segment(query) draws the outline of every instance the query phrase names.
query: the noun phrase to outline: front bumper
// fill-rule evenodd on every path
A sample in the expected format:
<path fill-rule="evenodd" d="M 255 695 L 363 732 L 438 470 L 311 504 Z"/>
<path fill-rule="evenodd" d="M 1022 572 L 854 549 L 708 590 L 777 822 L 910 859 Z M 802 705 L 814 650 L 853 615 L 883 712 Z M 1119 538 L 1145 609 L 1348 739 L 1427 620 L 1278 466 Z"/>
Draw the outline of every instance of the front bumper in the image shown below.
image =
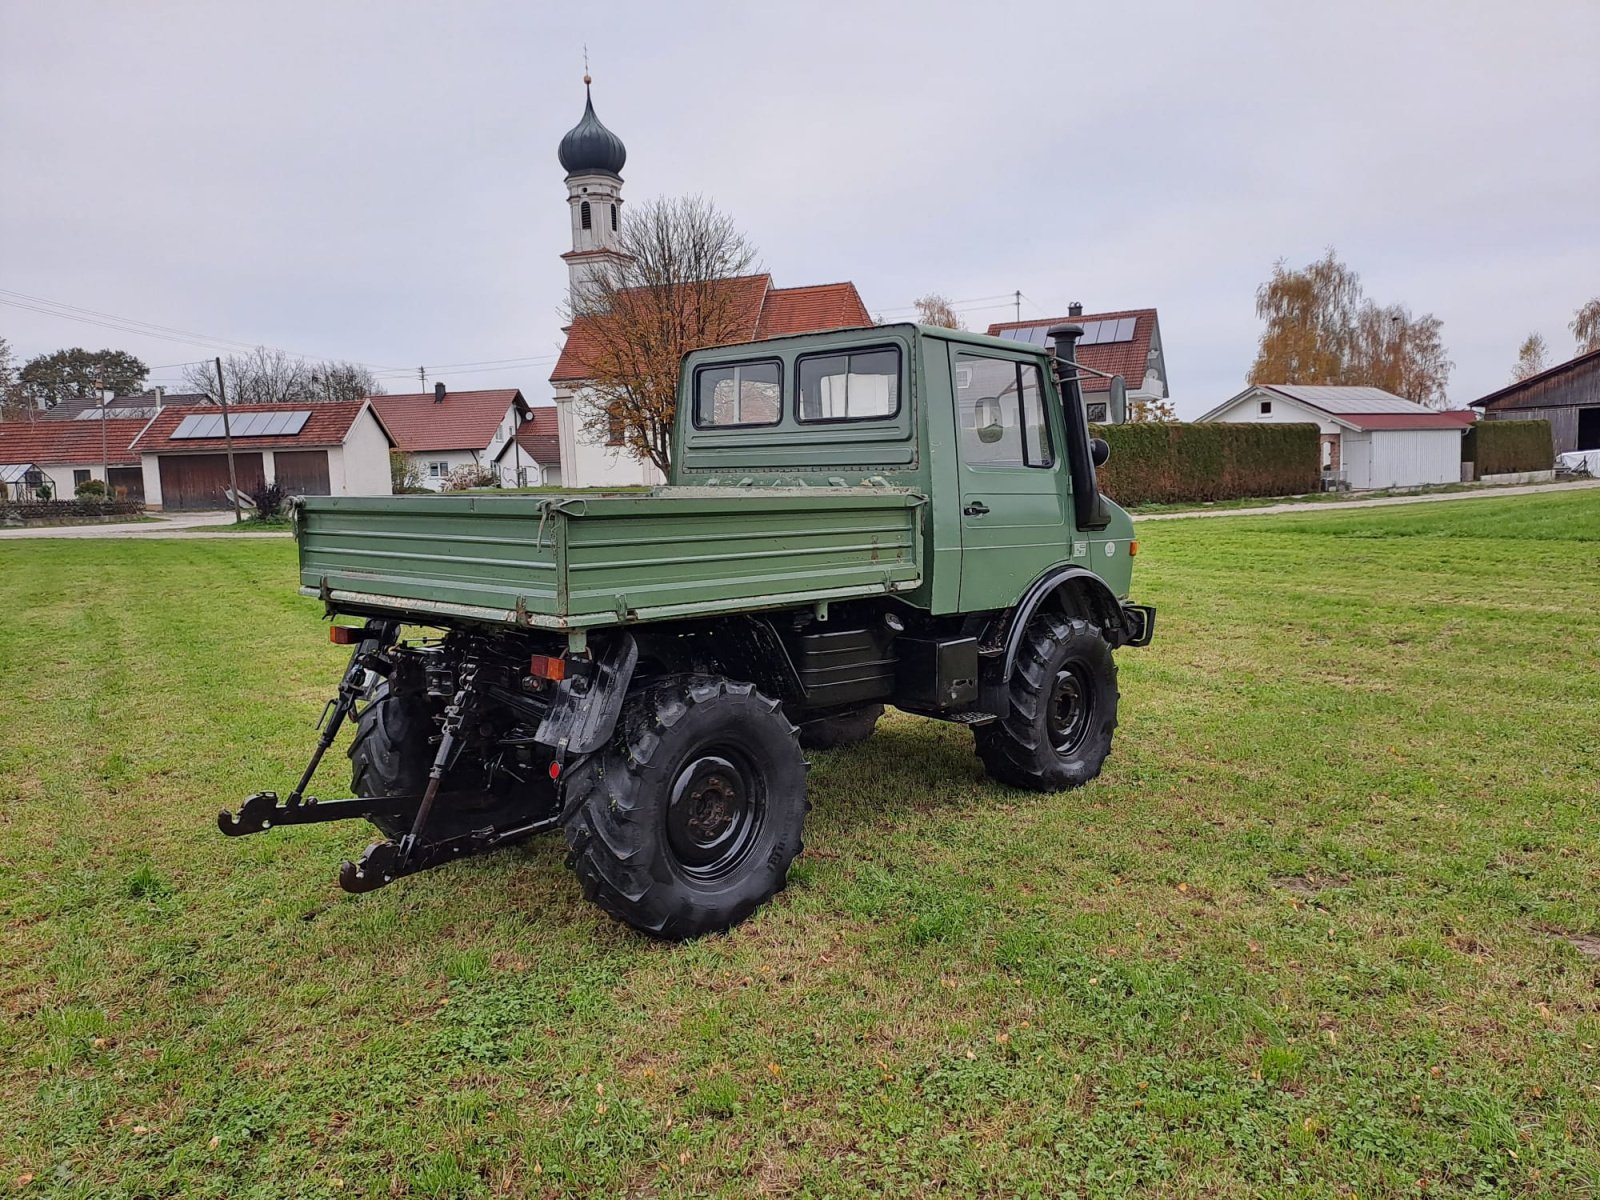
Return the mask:
<path fill-rule="evenodd" d="M 1154 606 L 1123 602 L 1122 607 L 1122 621 L 1124 634 L 1122 646 L 1139 647 L 1147 646 L 1152 640 L 1156 619 L 1156 611 Z"/>

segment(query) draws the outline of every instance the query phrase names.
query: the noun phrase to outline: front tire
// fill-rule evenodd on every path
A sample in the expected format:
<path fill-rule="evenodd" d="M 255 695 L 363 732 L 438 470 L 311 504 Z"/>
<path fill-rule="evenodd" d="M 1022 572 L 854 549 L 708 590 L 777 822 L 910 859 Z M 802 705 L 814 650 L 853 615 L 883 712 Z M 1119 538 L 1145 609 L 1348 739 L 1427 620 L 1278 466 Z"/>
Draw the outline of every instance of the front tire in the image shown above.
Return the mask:
<path fill-rule="evenodd" d="M 1097 776 L 1111 748 L 1119 700 L 1113 651 L 1098 628 L 1085 620 L 1046 612 L 1035 617 L 1028 627 L 1010 679 L 1008 711 L 995 722 L 975 729 L 975 749 L 990 776 L 1003 784 L 1025 789 L 1050 792 L 1080 787 Z"/>
<path fill-rule="evenodd" d="M 616 918 L 651 936 L 678 941 L 726 929 L 744 920 L 785 885 L 789 865 L 802 848 L 806 765 L 792 727 L 777 701 L 758 693 L 752 685 L 709 676 L 680 676 L 652 682 L 627 700 L 612 745 L 576 763 L 567 774 L 568 799 L 562 815 L 573 866 L 587 898 Z"/>

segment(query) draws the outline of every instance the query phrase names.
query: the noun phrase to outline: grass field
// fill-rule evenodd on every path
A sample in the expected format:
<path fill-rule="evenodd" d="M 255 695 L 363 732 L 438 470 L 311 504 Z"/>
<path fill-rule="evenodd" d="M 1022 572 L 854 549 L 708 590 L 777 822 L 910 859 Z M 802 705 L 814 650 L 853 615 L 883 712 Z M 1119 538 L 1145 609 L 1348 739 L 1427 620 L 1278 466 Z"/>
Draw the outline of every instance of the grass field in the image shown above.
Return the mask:
<path fill-rule="evenodd" d="M 336 890 L 334 867 L 368 840 L 358 825 L 313 826 L 229 841 L 212 819 L 255 787 L 288 787 L 343 659 L 293 585 L 290 542 L 51 541 L 0 545 L 0 1192 L 84 1197 L 485 1196 L 1588 1196 L 1600 1189 L 1600 703 L 1600 496 L 1593 492 L 1267 518 L 1150 524 L 1142 533 L 1136 594 L 1161 606 L 1157 644 L 1121 655 L 1124 712 L 1115 752 L 1102 779 L 1078 793 L 1036 798 L 987 784 L 962 729 L 893 716 L 867 746 L 814 758 L 807 851 L 782 898 L 733 934 L 679 947 L 646 942 L 584 905 L 555 840 L 429 873 L 360 899 Z M 320 790 L 339 793 L 341 758 Z"/>

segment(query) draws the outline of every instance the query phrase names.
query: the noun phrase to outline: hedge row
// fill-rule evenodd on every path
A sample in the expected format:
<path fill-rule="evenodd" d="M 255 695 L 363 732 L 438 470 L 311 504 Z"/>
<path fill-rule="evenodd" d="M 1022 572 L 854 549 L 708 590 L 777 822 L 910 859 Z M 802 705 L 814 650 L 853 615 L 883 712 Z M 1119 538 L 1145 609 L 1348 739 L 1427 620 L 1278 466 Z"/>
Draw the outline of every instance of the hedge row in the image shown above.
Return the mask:
<path fill-rule="evenodd" d="M 1554 462 L 1553 437 L 1549 420 L 1483 419 L 1471 428 L 1463 440 L 1463 461 L 1476 463 L 1478 476 L 1550 470 Z"/>
<path fill-rule="evenodd" d="M 76 519 L 115 516 L 138 516 L 145 512 L 145 503 L 139 500 L 119 500 L 99 501 L 89 500 L 16 502 L 0 500 L 0 522 L 9 518 L 32 520 Z"/>
<path fill-rule="evenodd" d="M 1212 422 L 1208 423 L 1140 423 L 1094 428 L 1095 435 L 1105 438 L 1112 450 L 1108 462 L 1098 471 L 1101 488 L 1124 506 L 1158 503 L 1219 501 L 1244 497 L 1298 494 L 1320 490 L 1320 432 L 1315 424 L 1237 424 Z"/>

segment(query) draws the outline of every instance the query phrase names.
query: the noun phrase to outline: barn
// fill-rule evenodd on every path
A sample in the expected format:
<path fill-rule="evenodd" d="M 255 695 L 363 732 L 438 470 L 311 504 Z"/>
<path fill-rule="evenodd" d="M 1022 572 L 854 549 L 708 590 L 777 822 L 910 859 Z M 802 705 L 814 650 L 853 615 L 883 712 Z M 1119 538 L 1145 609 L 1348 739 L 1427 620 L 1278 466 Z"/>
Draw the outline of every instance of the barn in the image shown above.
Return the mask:
<path fill-rule="evenodd" d="M 1323 477 L 1327 486 L 1369 489 L 1416 487 L 1461 481 L 1461 439 L 1476 418 L 1469 411 L 1435 411 L 1373 386 L 1253 385 L 1199 419 L 1239 423 L 1315 423 L 1321 432 Z"/>
<path fill-rule="evenodd" d="M 1600 450 L 1600 348 L 1584 354 L 1471 402 L 1473 407 L 1481 409 L 1485 420 L 1517 420 L 1542 419 L 1550 422 L 1555 453 L 1559 455 L 1579 451 Z"/>
<path fill-rule="evenodd" d="M 240 492 L 248 493 L 269 481 L 277 481 L 292 495 L 386 495 L 392 492 L 388 453 L 394 442 L 367 400 L 306 404 L 229 405 L 226 432 L 221 409 L 165 409 L 151 420 L 129 448 L 140 459 L 147 505 L 169 511 L 229 508 L 228 438 L 232 441 L 235 478 Z"/>

